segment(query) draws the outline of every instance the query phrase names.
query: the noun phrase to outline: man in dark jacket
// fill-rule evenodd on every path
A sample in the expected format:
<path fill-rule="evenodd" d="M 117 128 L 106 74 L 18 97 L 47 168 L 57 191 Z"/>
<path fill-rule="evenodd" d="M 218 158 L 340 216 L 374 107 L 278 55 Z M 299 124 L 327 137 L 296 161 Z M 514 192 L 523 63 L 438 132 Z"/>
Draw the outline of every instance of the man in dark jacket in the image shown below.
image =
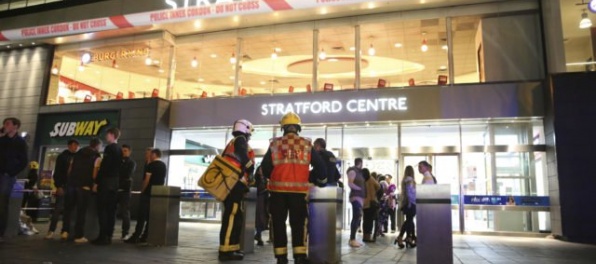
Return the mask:
<path fill-rule="evenodd" d="M 54 209 L 52 213 L 49 229 L 45 239 L 52 239 L 54 235 L 59 218 L 64 208 L 64 196 L 66 185 L 69 167 L 71 163 L 74 156 L 79 148 L 79 143 L 76 139 L 72 139 L 68 141 L 68 148 L 58 155 L 56 159 L 53 178 L 54 180 L 54 184 L 56 189 L 55 193 L 56 199 Z M 70 231 L 63 228 L 62 233 Z"/>
<path fill-rule="evenodd" d="M 130 213 L 129 206 L 131 195 L 132 178 L 133 174 L 136 169 L 136 165 L 135 161 L 130 158 L 131 153 L 132 149 L 129 145 L 124 144 L 122 147 L 122 164 L 120 168 L 119 176 L 118 201 L 118 205 L 119 213 L 122 219 L 122 240 L 126 240 L 129 233 L 130 225 Z"/>
<path fill-rule="evenodd" d="M 8 118 L 3 121 L 2 135 L 0 137 L 0 243 L 4 242 L 4 235 L 8 222 L 8 211 L 10 198 L 16 178 L 17 174 L 24 170 L 28 163 L 27 150 L 27 145 L 25 141 L 18 133 L 21 123 L 19 119 L 15 118 Z"/>
<path fill-rule="evenodd" d="M 61 238 L 65 240 L 69 238 L 68 230 L 70 230 L 71 215 L 75 207 L 76 207 L 75 242 L 79 244 L 87 243 L 88 241 L 84 236 L 85 219 L 89 201 L 91 198 L 92 189 L 94 184 L 94 180 L 97 176 L 98 171 L 101 160 L 99 150 L 101 147 L 101 141 L 95 138 L 90 141 L 88 146 L 78 151 L 74 156 L 69 170 L 68 179 L 65 196 L 65 205 L 63 221 L 63 230 Z"/>
<path fill-rule="evenodd" d="M 116 128 L 109 128 L 106 133 L 106 137 L 107 145 L 104 150 L 103 156 L 97 177 L 95 181 L 98 198 L 97 206 L 99 225 L 100 230 L 99 235 L 92 243 L 96 245 L 107 245 L 111 244 L 115 223 L 117 204 L 117 194 L 119 182 L 119 174 L 122 163 L 122 151 L 121 147 L 117 145 L 117 141 L 120 136 L 120 131 Z"/>
<path fill-rule="evenodd" d="M 337 186 L 340 181 L 341 175 L 337 167 L 337 160 L 334 154 L 326 149 L 326 142 L 323 138 L 319 138 L 314 141 L 314 149 L 320 156 L 324 160 L 327 170 L 326 170 L 328 178 L 327 186 Z M 311 182 L 315 182 L 316 177 L 311 176 Z M 343 188 L 343 184 L 339 186 Z"/>

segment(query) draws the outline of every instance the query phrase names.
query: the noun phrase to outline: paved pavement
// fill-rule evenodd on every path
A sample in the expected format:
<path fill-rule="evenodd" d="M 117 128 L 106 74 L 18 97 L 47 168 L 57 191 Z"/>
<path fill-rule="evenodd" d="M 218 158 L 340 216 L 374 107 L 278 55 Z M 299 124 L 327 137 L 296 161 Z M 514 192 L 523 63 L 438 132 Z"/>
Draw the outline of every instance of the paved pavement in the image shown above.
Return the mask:
<path fill-rule="evenodd" d="M 43 235 L 47 225 L 36 225 L 42 233 L 32 236 L 18 236 L 0 245 L 0 264 L 18 264 L 107 263 L 111 264 L 124 263 L 217 263 L 217 252 L 219 225 L 195 223 L 181 223 L 179 247 L 156 247 L 131 245 L 116 241 L 111 246 L 76 245 L 70 242 L 52 241 L 44 240 Z M 500 264 L 510 263 L 563 264 L 596 264 L 596 246 L 570 243 L 550 239 L 536 238 L 470 236 L 454 235 L 454 263 L 477 264 L 489 263 Z M 382 238 L 375 244 L 371 244 L 359 249 L 348 248 L 347 241 L 342 248 L 342 263 L 402 263 L 407 264 L 416 263 L 416 249 L 399 249 L 392 244 L 395 235 L 389 233 L 388 237 Z M 248 254 L 244 261 L 235 263 L 274 263 L 272 246 L 268 243 L 263 247 L 256 247 L 256 254 Z M 346 241 L 348 234 L 344 232 L 344 241 Z"/>

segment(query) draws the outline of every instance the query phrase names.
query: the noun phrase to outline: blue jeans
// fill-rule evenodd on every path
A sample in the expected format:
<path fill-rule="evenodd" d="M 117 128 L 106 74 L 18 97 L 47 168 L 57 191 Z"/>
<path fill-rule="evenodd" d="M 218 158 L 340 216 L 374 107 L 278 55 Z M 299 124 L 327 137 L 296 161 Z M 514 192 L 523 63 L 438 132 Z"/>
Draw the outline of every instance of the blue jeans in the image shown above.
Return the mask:
<path fill-rule="evenodd" d="M 355 201 L 354 201 L 350 204 L 352 204 L 352 209 L 353 215 L 351 223 L 351 227 L 350 240 L 354 240 L 356 237 L 356 233 L 359 228 L 361 224 L 361 220 L 363 211 L 362 206 L 359 202 Z"/>
<path fill-rule="evenodd" d="M 9 208 L 9 204 L 13 187 L 16 181 L 16 177 L 9 176 L 8 174 L 0 174 L 0 237 L 3 237 L 8 223 Z"/>

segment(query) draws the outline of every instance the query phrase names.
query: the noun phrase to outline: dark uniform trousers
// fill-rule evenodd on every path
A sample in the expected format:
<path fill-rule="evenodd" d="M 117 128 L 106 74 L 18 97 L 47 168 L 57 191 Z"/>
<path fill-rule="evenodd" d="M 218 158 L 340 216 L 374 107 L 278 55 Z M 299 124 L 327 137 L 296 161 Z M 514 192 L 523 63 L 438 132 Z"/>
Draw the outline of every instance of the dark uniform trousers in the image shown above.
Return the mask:
<path fill-rule="evenodd" d="M 306 194 L 302 193 L 274 192 L 271 190 L 269 207 L 271 216 L 274 247 L 274 253 L 277 258 L 288 256 L 286 225 L 286 221 L 289 213 L 292 236 L 292 242 L 294 258 L 301 257 L 306 257 L 307 251 L 306 245 L 308 218 L 308 203 Z"/>
<path fill-rule="evenodd" d="M 222 227 L 220 231 L 220 245 L 219 252 L 232 252 L 240 250 L 240 242 L 241 230 L 244 223 L 243 220 L 243 211 L 244 211 L 242 203 L 244 197 L 246 193 L 247 188 L 244 183 L 238 182 L 232 189 L 227 197 L 224 201 L 224 212 L 222 218 Z"/>

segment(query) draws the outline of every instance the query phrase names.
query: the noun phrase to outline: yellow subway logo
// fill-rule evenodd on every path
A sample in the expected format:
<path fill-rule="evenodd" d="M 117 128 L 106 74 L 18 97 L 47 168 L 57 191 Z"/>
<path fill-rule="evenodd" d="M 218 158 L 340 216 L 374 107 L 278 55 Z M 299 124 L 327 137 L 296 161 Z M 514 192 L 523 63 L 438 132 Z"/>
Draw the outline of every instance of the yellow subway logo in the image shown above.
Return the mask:
<path fill-rule="evenodd" d="M 98 136 L 101 128 L 105 127 L 109 123 L 107 119 L 101 120 L 86 121 L 72 122 L 57 122 L 54 126 L 53 131 L 49 133 L 50 137 L 70 137 L 93 136 Z"/>

